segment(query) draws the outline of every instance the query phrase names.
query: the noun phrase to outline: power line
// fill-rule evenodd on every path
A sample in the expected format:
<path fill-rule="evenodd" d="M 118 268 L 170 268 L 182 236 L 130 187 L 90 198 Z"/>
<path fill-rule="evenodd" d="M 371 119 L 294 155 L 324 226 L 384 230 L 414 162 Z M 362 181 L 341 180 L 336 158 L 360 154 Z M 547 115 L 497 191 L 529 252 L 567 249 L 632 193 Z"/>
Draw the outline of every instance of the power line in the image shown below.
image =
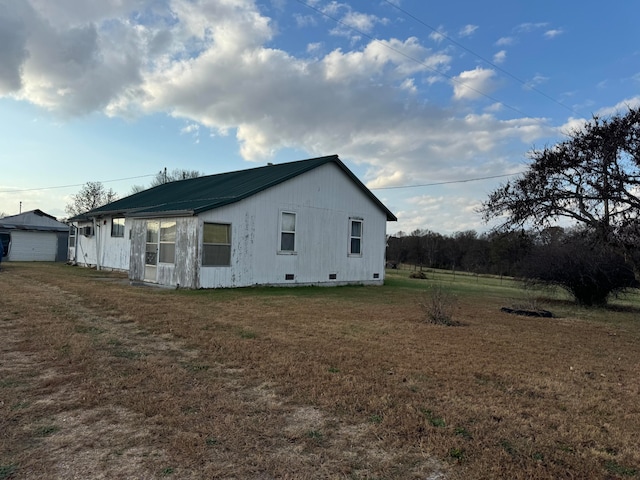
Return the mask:
<path fill-rule="evenodd" d="M 406 185 L 400 186 L 380 187 L 368 188 L 371 190 L 377 190 L 400 189 L 407 188 L 426 187 L 443 185 L 447 184 L 464 183 L 504 177 L 519 175 L 525 172 L 518 172 L 510 174 L 505 174 L 490 176 L 482 177 L 478 177 L 467 179 L 456 180 L 439 182 L 424 184 Z"/>
<path fill-rule="evenodd" d="M 66 188 L 82 186 L 86 183 L 54 186 L 42 187 L 37 188 L 23 189 L 8 190 L 0 191 L 0 193 L 15 193 L 24 192 L 45 190 Z M 100 183 L 109 183 L 128 180 L 150 177 L 157 175 L 155 174 L 144 175 L 124 178 L 110 180 L 100 181 Z"/>
<path fill-rule="evenodd" d="M 526 113 L 484 92 L 473 87 L 446 73 L 440 71 L 430 66 L 424 62 L 401 51 L 354 27 L 336 18 L 309 4 L 302 0 L 297 0 L 297 2 L 347 28 L 371 40 L 396 53 L 421 65 L 427 69 L 439 75 L 447 78 L 459 85 L 460 85 L 505 107 L 521 115 L 528 116 Z"/>
<path fill-rule="evenodd" d="M 451 43 L 480 59 L 492 67 L 503 73 L 529 89 L 541 95 L 551 101 L 575 114 L 580 115 L 577 111 L 552 97 L 536 87 L 529 84 L 525 81 L 477 53 L 445 34 L 439 31 L 419 18 L 389 0 L 383 0 L 383 1 L 412 19 L 436 33 Z"/>

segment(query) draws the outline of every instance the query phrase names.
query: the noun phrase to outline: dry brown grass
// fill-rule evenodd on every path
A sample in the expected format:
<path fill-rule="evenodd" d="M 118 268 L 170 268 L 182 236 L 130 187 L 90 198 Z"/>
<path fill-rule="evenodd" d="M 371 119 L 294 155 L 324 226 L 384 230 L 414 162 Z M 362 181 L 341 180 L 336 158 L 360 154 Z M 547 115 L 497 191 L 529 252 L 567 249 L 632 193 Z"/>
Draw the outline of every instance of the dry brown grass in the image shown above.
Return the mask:
<path fill-rule="evenodd" d="M 455 318 L 465 325 L 456 329 L 424 322 L 420 303 L 426 284 L 418 279 L 419 288 L 391 287 L 284 290 L 280 289 L 192 292 L 129 286 L 123 275 L 48 264 L 3 264 L 0 303 L 0 478 L 223 478 L 254 479 L 343 478 L 452 479 L 477 478 L 637 478 L 640 474 L 640 325 L 638 309 L 588 312 L 557 303 L 562 318 L 518 318 L 498 311 L 506 299 L 493 291 L 480 295 L 456 295 Z"/>

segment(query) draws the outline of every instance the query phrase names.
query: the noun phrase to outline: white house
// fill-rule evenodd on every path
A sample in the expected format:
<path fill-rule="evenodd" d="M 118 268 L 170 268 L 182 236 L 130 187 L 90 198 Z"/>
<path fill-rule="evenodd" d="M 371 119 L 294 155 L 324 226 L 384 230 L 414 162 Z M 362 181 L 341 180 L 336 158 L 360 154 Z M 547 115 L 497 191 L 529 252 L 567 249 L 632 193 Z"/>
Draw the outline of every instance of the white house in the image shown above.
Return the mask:
<path fill-rule="evenodd" d="M 54 217 L 37 209 L 0 219 L 0 239 L 7 261 L 67 261 L 67 244 L 69 227 L 65 223 L 59 222 Z"/>
<path fill-rule="evenodd" d="M 303 285 L 382 284 L 384 280 L 386 233 L 386 222 L 398 220 L 335 155 L 167 183 L 121 199 L 71 219 L 76 229 L 70 242 L 69 257 L 81 265 L 128 271 L 130 280 L 191 288 L 211 288 L 259 285 Z"/>

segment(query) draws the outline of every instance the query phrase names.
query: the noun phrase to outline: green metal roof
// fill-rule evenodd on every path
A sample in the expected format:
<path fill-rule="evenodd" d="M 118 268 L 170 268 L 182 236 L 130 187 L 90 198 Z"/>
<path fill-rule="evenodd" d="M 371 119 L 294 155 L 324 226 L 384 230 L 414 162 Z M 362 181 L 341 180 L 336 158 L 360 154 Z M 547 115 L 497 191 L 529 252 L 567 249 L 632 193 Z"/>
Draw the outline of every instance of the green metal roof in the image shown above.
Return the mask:
<path fill-rule="evenodd" d="M 239 201 L 328 163 L 334 163 L 344 171 L 351 179 L 386 215 L 389 222 L 398 220 L 341 161 L 337 155 L 328 156 L 237 171 L 188 179 L 166 183 L 131 195 L 72 218 L 72 222 L 107 215 L 120 215 L 134 217 L 150 217 L 194 215 Z"/>

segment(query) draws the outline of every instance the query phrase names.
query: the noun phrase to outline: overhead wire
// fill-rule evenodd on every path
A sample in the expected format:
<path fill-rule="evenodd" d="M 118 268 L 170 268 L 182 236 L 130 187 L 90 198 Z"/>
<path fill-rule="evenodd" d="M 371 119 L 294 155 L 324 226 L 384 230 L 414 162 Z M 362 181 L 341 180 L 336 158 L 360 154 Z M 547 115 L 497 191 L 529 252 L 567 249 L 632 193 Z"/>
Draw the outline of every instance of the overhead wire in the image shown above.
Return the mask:
<path fill-rule="evenodd" d="M 4 190 L 0 191 L 0 193 L 14 193 L 34 191 L 46 190 L 68 188 L 81 186 L 85 185 L 86 181 L 85 183 L 64 185 L 53 186 L 23 189 Z M 148 175 L 143 175 L 131 177 L 116 179 L 100 181 L 100 183 L 111 183 L 121 181 L 130 180 L 149 177 L 155 176 L 157 174 L 146 174 Z"/>
<path fill-rule="evenodd" d="M 513 79 L 525 87 L 537 93 L 560 106 L 577 115 L 581 114 L 571 107 L 561 102 L 505 69 L 481 55 L 472 50 L 434 27 L 425 22 L 421 19 L 389 0 L 382 0 L 386 3 L 410 18 L 434 32 L 452 44 L 473 55 L 492 67 Z"/>
<path fill-rule="evenodd" d="M 424 62 L 354 27 L 302 0 L 297 0 L 297 2 L 372 41 L 404 57 L 421 65 L 427 69 L 456 83 L 517 113 L 527 115 L 526 113 L 484 92 L 461 81 L 455 77 L 430 66 Z M 528 83 L 460 43 L 389 0 L 382 0 L 386 3 L 410 18 L 436 33 L 452 44 L 475 56 L 492 67 L 508 76 L 524 86 L 573 113 L 578 114 L 575 110 Z M 423 184 L 418 184 L 384 187 L 374 187 L 369 190 L 381 190 L 426 187 L 485 180 L 518 175 L 523 172 L 497 175 Z M 70 184 L 64 185 L 24 189 L 6 190 L 0 191 L 0 193 L 13 193 L 77 187 L 85 184 Z M 150 177 L 157 174 L 148 174 L 139 176 L 101 181 L 101 183 L 108 183 Z"/>
<path fill-rule="evenodd" d="M 496 103 L 521 115 L 528 116 L 525 112 L 494 97 L 476 88 L 469 85 L 455 77 L 439 70 L 412 56 L 383 42 L 361 30 L 354 27 L 302 0 L 296 0 L 297 2 L 345 27 L 382 46 L 404 57 L 421 65 L 427 69 L 443 77 L 447 78 L 453 82 L 491 100 Z"/>
<path fill-rule="evenodd" d="M 502 101 L 476 88 L 469 85 L 455 77 L 430 66 L 422 61 L 354 27 L 302 0 L 297 0 L 297 2 L 325 17 L 400 55 L 423 66 L 427 69 L 454 82 L 519 114 L 528 116 L 525 112 Z M 473 51 L 400 7 L 389 0 L 382 0 L 419 23 L 430 29 L 451 43 L 482 60 L 492 67 L 508 76 L 524 86 L 577 115 L 580 115 L 572 108 L 555 99 L 541 90 L 529 84 L 515 75 Z M 406 188 L 425 187 L 485 180 L 518 175 L 524 172 L 519 172 L 511 174 L 505 174 L 458 180 L 421 184 L 370 188 L 370 190 L 399 189 Z"/>
<path fill-rule="evenodd" d="M 436 182 L 424 184 L 416 184 L 397 186 L 381 187 L 377 187 L 369 188 L 369 190 L 379 190 L 402 189 L 407 188 L 426 187 L 444 185 L 449 184 L 464 183 L 492 179 L 505 177 L 519 175 L 525 172 L 515 172 L 517 173 L 494 175 L 490 176 L 478 177 L 466 179 L 448 181 Z"/>

